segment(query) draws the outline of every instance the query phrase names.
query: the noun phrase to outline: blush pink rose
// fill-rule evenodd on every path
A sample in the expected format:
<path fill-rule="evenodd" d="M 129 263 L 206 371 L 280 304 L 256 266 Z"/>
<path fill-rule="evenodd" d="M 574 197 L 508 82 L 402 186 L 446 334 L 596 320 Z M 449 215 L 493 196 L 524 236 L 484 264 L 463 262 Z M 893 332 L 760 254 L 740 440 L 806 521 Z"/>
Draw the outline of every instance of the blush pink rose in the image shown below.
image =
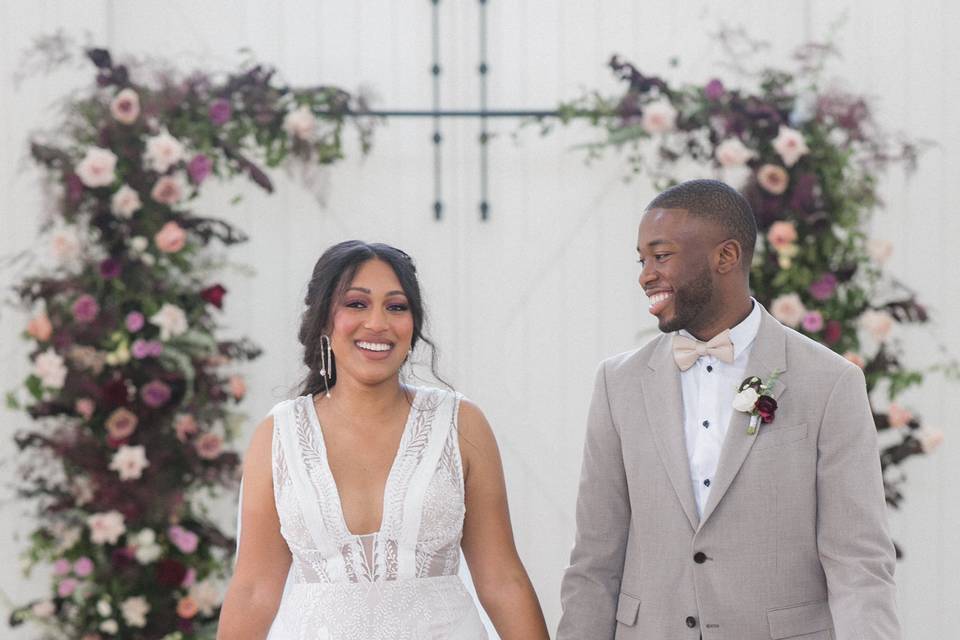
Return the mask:
<path fill-rule="evenodd" d="M 893 244 L 889 241 L 881 239 L 873 239 L 867 242 L 867 251 L 872 260 L 882 266 L 891 257 L 893 250 Z"/>
<path fill-rule="evenodd" d="M 178 440 L 185 442 L 193 435 L 198 432 L 198 426 L 195 418 L 192 415 L 184 414 L 177 417 L 174 426 Z"/>
<path fill-rule="evenodd" d="M 893 328 L 895 321 L 889 312 L 880 310 L 875 310 L 871 309 L 866 311 L 861 315 L 860 320 L 861 326 L 870 334 L 872 338 L 878 342 L 883 342 L 888 338 Z"/>
<path fill-rule="evenodd" d="M 54 575 L 59 576 L 64 576 L 71 572 L 72 565 L 70 561 L 64 558 L 61 558 L 54 562 L 53 570 Z"/>
<path fill-rule="evenodd" d="M 165 131 L 147 140 L 144 160 L 148 167 L 161 174 L 166 173 L 170 167 L 181 161 L 184 155 L 184 147 L 179 141 Z"/>
<path fill-rule="evenodd" d="M 780 296 L 773 300 L 770 310 L 771 314 L 779 321 L 788 326 L 795 328 L 800 325 L 803 318 L 807 311 L 797 293 L 789 293 Z"/>
<path fill-rule="evenodd" d="M 647 133 L 652 134 L 664 133 L 674 130 L 677 116 L 677 111 L 669 101 L 662 99 L 644 105 L 641 118 L 641 126 Z"/>
<path fill-rule="evenodd" d="M 111 115 L 119 122 L 123 124 L 129 125 L 135 122 L 140 113 L 140 103 L 138 94 L 132 88 L 125 88 L 118 93 L 112 101 L 110 107 Z"/>
<path fill-rule="evenodd" d="M 941 430 L 925 426 L 918 430 L 915 436 L 920 443 L 922 451 L 927 454 L 931 453 L 939 447 L 944 442 L 944 435 Z"/>
<path fill-rule="evenodd" d="M 774 149 L 781 157 L 784 163 L 787 167 L 792 167 L 801 157 L 810 151 L 801 132 L 786 126 L 780 125 L 777 137 L 773 140 L 772 145 Z"/>
<path fill-rule="evenodd" d="M 78 398 L 75 403 L 75 411 L 84 418 L 89 419 L 93 414 L 95 410 L 95 402 L 90 398 Z"/>
<path fill-rule="evenodd" d="M 852 351 L 848 351 L 843 354 L 843 357 L 863 370 L 866 364 L 864 358 L 860 355 Z"/>
<path fill-rule="evenodd" d="M 154 236 L 154 241 L 158 250 L 165 253 L 175 253 L 183 249 L 186 243 L 186 231 L 175 222 L 171 221 L 165 224 Z"/>
<path fill-rule="evenodd" d="M 745 165 L 749 160 L 756 156 L 756 153 L 745 146 L 739 138 L 730 138 L 722 142 L 716 147 L 714 155 L 719 164 L 724 167 L 737 167 Z"/>
<path fill-rule="evenodd" d="M 789 184 L 789 176 L 786 170 L 778 165 L 768 164 L 764 164 L 757 172 L 757 182 L 764 190 L 774 195 L 780 195 L 785 192 Z"/>
<path fill-rule="evenodd" d="M 311 110 L 306 106 L 301 106 L 286 115 L 284 121 L 283 126 L 286 132 L 292 137 L 300 139 L 308 142 L 313 141 L 316 135 L 317 119 Z"/>
<path fill-rule="evenodd" d="M 121 407 L 112 412 L 106 421 L 105 426 L 111 438 L 115 440 L 122 440 L 129 437 L 136 430 L 138 423 L 138 417 L 126 408 Z"/>
<path fill-rule="evenodd" d="M 176 176 L 160 176 L 151 191 L 151 198 L 157 202 L 168 206 L 172 206 L 180 202 L 184 196 L 184 188 L 181 181 Z"/>
<path fill-rule="evenodd" d="M 51 337 L 53 328 L 48 316 L 44 313 L 40 313 L 29 321 L 27 328 L 27 333 L 35 339 L 41 342 L 45 342 Z"/>
<path fill-rule="evenodd" d="M 242 399 L 245 395 L 247 390 L 244 378 L 238 375 L 232 375 L 229 380 L 229 386 L 231 395 L 238 401 Z"/>
<path fill-rule="evenodd" d="M 59 583 L 57 591 L 59 596 L 63 598 L 66 598 L 71 596 L 79 585 L 79 582 L 73 578 L 66 578 Z"/>
<path fill-rule="evenodd" d="M 86 577 L 92 574 L 94 569 L 94 563 L 89 557 L 83 556 L 75 561 L 73 568 L 74 573 L 79 577 Z"/>
<path fill-rule="evenodd" d="M 138 192 L 128 185 L 124 184 L 111 198 L 111 212 L 118 217 L 125 219 L 130 219 L 137 210 L 141 209 L 142 205 Z"/>
<path fill-rule="evenodd" d="M 214 432 L 208 432 L 201 435 L 197 440 L 195 444 L 196 451 L 201 458 L 208 460 L 216 459 L 222 453 L 223 447 L 223 438 Z"/>
<path fill-rule="evenodd" d="M 91 188 L 103 187 L 111 184 L 115 179 L 115 169 L 117 161 L 117 156 L 109 150 L 97 147 L 93 147 L 87 151 L 86 155 L 76 167 L 76 174 L 84 185 Z"/>

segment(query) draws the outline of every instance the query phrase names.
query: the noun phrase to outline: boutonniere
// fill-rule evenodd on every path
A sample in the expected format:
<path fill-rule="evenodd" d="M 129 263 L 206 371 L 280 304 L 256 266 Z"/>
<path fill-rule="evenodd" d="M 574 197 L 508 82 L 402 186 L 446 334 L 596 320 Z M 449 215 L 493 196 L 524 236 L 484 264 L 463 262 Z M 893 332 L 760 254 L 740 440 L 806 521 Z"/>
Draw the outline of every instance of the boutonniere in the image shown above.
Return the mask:
<path fill-rule="evenodd" d="M 773 421 L 778 406 L 776 400 L 769 394 L 780 375 L 780 371 L 774 371 L 765 382 L 756 376 L 747 377 L 740 385 L 733 401 L 733 408 L 742 412 L 749 413 L 751 417 L 747 431 L 747 435 L 753 435 L 757 433 L 760 423 L 767 424 Z"/>

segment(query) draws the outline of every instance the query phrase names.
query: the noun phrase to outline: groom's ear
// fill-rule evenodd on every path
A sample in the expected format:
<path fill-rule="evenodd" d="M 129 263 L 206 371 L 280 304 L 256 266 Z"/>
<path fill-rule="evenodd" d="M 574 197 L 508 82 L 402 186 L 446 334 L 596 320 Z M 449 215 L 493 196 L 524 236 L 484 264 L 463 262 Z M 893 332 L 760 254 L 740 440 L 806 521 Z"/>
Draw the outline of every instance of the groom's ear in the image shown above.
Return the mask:
<path fill-rule="evenodd" d="M 742 265 L 743 253 L 740 243 L 734 239 L 727 239 L 716 247 L 717 266 L 716 266 L 718 273 L 724 275 L 732 271 L 740 269 Z"/>

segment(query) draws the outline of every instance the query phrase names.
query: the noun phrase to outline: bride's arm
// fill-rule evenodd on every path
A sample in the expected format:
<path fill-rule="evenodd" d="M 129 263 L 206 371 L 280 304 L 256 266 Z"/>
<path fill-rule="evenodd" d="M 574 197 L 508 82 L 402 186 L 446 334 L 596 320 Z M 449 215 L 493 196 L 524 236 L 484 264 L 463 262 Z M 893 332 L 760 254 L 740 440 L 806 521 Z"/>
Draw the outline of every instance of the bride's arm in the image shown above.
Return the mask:
<path fill-rule="evenodd" d="M 273 418 L 269 417 L 257 427 L 245 459 L 241 518 L 243 527 L 235 571 L 227 592 L 221 613 L 217 636 L 218 640 L 263 640 L 267 636 L 278 607 L 291 561 L 289 549 L 280 532 L 280 525 L 274 500 L 271 461 Z"/>
<path fill-rule="evenodd" d="M 460 404 L 459 421 L 460 444 L 464 467 L 466 509 L 462 545 L 479 599 L 502 640 L 537 640 L 549 637 L 538 599 L 516 550 L 511 527 L 501 460 L 493 433 L 482 412 L 474 404 L 464 401 Z"/>

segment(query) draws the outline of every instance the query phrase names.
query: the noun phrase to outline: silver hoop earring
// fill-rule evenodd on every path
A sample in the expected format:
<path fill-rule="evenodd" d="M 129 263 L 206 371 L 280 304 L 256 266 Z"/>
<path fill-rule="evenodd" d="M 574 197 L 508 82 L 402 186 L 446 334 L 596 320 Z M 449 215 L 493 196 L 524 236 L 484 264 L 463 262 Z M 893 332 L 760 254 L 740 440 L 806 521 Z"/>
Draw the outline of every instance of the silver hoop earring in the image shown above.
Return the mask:
<path fill-rule="evenodd" d="M 332 350 L 329 336 L 323 334 L 320 339 L 320 352 L 321 368 L 319 374 L 323 379 L 326 397 L 330 397 L 329 379 L 333 377 L 332 360 Z"/>

